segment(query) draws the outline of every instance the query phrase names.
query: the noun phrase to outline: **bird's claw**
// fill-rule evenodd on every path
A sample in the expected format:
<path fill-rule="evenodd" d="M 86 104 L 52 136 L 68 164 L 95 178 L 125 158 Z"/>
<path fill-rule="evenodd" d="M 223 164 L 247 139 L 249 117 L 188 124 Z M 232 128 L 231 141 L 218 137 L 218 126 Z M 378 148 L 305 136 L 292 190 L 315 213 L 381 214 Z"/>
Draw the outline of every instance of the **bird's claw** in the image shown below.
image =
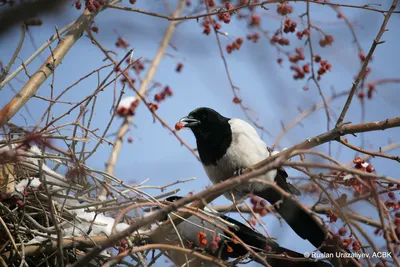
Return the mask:
<path fill-rule="evenodd" d="M 245 169 L 244 168 L 240 168 L 238 169 L 234 172 L 234 176 L 240 176 L 244 174 Z"/>

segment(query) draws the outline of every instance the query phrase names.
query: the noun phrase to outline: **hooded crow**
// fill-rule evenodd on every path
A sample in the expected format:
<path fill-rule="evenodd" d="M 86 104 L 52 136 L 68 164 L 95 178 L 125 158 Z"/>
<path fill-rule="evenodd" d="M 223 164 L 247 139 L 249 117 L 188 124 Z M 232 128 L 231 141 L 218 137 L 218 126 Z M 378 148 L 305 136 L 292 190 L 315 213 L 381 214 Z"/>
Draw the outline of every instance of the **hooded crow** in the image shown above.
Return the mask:
<path fill-rule="evenodd" d="M 205 171 L 211 181 L 215 184 L 241 174 L 246 169 L 270 156 L 267 146 L 251 125 L 242 120 L 234 118 L 226 118 L 214 110 L 209 108 L 202 107 L 194 110 L 179 121 L 185 125 L 183 127 L 190 128 L 196 139 L 198 152 Z M 265 199 L 273 205 L 275 209 L 295 232 L 302 238 L 307 240 L 320 250 L 324 252 L 334 252 L 338 250 L 337 246 L 338 244 L 337 240 L 328 246 L 324 242 L 329 232 L 321 223 L 318 218 L 314 217 L 311 213 L 311 211 L 307 211 L 291 198 L 282 195 L 275 189 L 262 183 L 256 182 L 252 182 L 237 186 L 223 195 L 232 201 L 232 194 L 236 200 L 241 199 L 247 195 L 254 194 Z M 287 192 L 294 195 L 300 195 L 300 192 L 292 185 L 287 180 L 288 175 L 282 167 L 278 169 L 270 171 L 263 175 L 256 177 L 270 182 L 274 182 L 281 188 Z"/>
<path fill-rule="evenodd" d="M 304 258 L 304 255 L 282 247 L 271 239 L 266 237 L 234 219 L 206 207 L 206 215 L 202 214 L 203 218 L 208 218 L 209 221 L 203 219 L 198 216 L 193 215 L 184 221 L 177 225 L 176 229 L 182 241 L 186 247 L 190 247 L 194 249 L 221 259 L 225 261 L 231 258 L 237 258 L 245 256 L 250 252 L 238 242 L 233 240 L 229 232 L 222 229 L 226 229 L 235 235 L 248 246 L 252 248 L 257 253 L 265 253 L 261 254 L 272 267 L 282 266 L 289 267 L 330 267 L 330 264 L 310 258 L 308 260 Z M 186 260 L 181 253 L 173 251 L 168 251 L 169 256 L 172 261 L 179 266 L 186 263 Z M 175 245 L 181 244 L 175 229 L 172 230 L 163 241 Z M 190 266 L 216 266 L 216 264 L 189 257 L 190 262 Z M 183 197 L 177 196 L 173 196 L 166 199 L 167 202 L 173 202 Z M 257 258 L 253 257 L 254 261 L 259 261 Z M 160 208 L 158 206 L 152 209 L 155 210 Z M 165 217 L 164 221 L 169 218 Z M 159 240 L 153 240 L 159 242 Z"/>

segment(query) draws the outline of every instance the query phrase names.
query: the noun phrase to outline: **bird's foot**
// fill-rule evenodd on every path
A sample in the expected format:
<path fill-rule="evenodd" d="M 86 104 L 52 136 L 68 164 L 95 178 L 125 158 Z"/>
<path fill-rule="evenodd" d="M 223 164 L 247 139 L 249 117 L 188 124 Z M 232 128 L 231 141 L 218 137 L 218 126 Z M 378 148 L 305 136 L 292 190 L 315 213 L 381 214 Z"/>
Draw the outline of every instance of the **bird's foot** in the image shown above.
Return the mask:
<path fill-rule="evenodd" d="M 247 168 L 241 168 L 237 169 L 234 173 L 234 176 L 240 176 L 244 174 L 246 169 Z"/>

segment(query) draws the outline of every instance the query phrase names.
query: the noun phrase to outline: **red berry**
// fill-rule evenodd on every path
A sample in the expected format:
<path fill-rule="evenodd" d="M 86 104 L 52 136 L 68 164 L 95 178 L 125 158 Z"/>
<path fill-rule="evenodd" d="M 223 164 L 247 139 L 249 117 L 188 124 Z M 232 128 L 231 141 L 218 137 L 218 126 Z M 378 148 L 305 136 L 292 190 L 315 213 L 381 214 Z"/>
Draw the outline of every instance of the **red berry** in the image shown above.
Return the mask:
<path fill-rule="evenodd" d="M 175 124 L 175 130 L 179 131 L 180 130 L 184 127 L 184 124 L 180 122 L 179 122 Z"/>
<path fill-rule="evenodd" d="M 23 207 L 25 204 L 26 203 L 21 200 L 17 200 L 16 203 L 19 207 Z"/>
<path fill-rule="evenodd" d="M 230 14 L 228 13 L 224 13 L 222 18 L 223 22 L 227 24 L 230 23 Z"/>
<path fill-rule="evenodd" d="M 243 101 L 237 97 L 234 97 L 233 101 L 235 104 L 239 104 Z"/>
<path fill-rule="evenodd" d="M 255 205 L 259 202 L 259 198 L 256 196 L 252 196 L 250 200 L 253 205 Z"/>
<path fill-rule="evenodd" d="M 299 31 L 296 33 L 296 37 L 297 36 L 299 40 L 301 40 L 303 36 L 303 32 Z"/>
<path fill-rule="evenodd" d="M 391 191 L 391 192 L 388 193 L 389 198 L 393 200 L 397 199 L 396 198 L 395 193 Z"/>
<path fill-rule="evenodd" d="M 173 95 L 173 93 L 169 86 L 167 86 L 163 89 L 165 90 L 163 91 L 166 95 L 171 96 Z"/>
<path fill-rule="evenodd" d="M 99 30 L 97 26 L 93 26 L 92 28 L 91 26 L 91 30 L 96 33 L 100 32 L 99 31 Z"/>
<path fill-rule="evenodd" d="M 375 170 L 371 164 L 369 164 L 366 169 L 367 172 L 370 173 L 374 172 Z"/>
<path fill-rule="evenodd" d="M 76 9 L 79 10 L 81 9 L 82 5 L 80 1 L 76 1 L 75 4 Z"/>
<path fill-rule="evenodd" d="M 88 11 L 93 12 L 97 11 L 96 10 L 96 6 L 95 8 L 94 4 L 91 4 L 87 6 Z"/>
<path fill-rule="evenodd" d="M 344 236 L 347 232 L 347 229 L 345 227 L 341 227 L 338 232 L 340 236 Z"/>
<path fill-rule="evenodd" d="M 268 210 L 267 209 L 263 209 L 259 212 L 260 216 L 266 216 L 268 214 Z"/>
<path fill-rule="evenodd" d="M 365 61 L 366 57 L 362 51 L 359 52 L 359 57 L 361 61 Z"/>
<path fill-rule="evenodd" d="M 225 2 L 225 7 L 228 11 L 229 10 L 233 9 L 233 6 L 229 3 L 231 2 Z"/>
<path fill-rule="evenodd" d="M 177 67 L 176 68 L 176 72 L 181 72 L 183 65 L 182 63 L 178 63 Z"/>

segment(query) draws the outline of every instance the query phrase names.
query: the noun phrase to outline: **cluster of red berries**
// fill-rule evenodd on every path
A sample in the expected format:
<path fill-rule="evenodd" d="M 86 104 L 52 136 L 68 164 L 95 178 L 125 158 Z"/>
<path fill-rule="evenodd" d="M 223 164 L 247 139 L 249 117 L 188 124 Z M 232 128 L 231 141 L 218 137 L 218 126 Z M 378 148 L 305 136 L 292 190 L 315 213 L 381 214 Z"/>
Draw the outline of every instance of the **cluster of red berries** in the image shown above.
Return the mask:
<path fill-rule="evenodd" d="M 183 64 L 182 63 L 178 63 L 176 68 L 176 72 L 180 73 L 183 67 Z"/>
<path fill-rule="evenodd" d="M 345 238 L 341 240 L 342 245 L 344 248 L 348 248 L 351 244 L 352 246 L 353 251 L 360 251 L 361 247 L 360 243 L 354 239 L 352 238 Z"/>
<path fill-rule="evenodd" d="M 314 59 L 316 63 L 320 63 L 320 66 L 317 72 L 318 74 L 317 80 L 320 80 L 322 75 L 323 75 L 328 71 L 330 71 L 332 67 L 331 64 L 329 64 L 327 60 L 322 60 L 322 59 L 318 54 Z"/>
<path fill-rule="evenodd" d="M 151 109 L 149 110 L 154 111 L 158 110 L 158 105 L 153 103 L 147 103 L 147 106 Z"/>
<path fill-rule="evenodd" d="M 249 34 L 247 35 L 247 39 L 253 41 L 251 42 L 255 43 L 259 40 L 260 36 L 259 33 L 255 33 L 253 34 Z"/>
<path fill-rule="evenodd" d="M 294 73 L 293 77 L 296 80 L 305 78 L 305 73 L 309 73 L 309 66 L 310 65 L 306 64 L 302 67 L 296 66 L 297 65 L 293 65 L 289 68 L 294 71 L 295 71 L 295 75 Z"/>
<path fill-rule="evenodd" d="M 333 210 L 330 210 L 326 211 L 326 216 L 330 219 L 330 223 L 336 222 L 338 218 L 338 214 L 332 211 Z"/>
<path fill-rule="evenodd" d="M 287 38 L 281 37 L 281 38 L 277 35 L 275 34 L 271 39 L 270 41 L 272 43 L 270 44 L 274 44 L 278 43 L 279 45 L 286 46 L 290 44 L 290 42 Z"/>
<path fill-rule="evenodd" d="M 297 36 L 299 40 L 302 40 L 303 35 L 304 36 L 308 37 L 310 33 L 310 30 L 308 29 L 303 30 L 305 31 L 299 31 L 296 33 L 296 37 Z"/>
<path fill-rule="evenodd" d="M 120 47 L 124 48 L 128 48 L 129 47 L 129 43 L 124 39 L 122 37 L 118 37 L 116 44 L 115 42 L 116 47 L 120 48 Z"/>
<path fill-rule="evenodd" d="M 324 39 L 320 39 L 319 43 L 321 47 L 324 47 L 328 45 L 332 45 L 332 44 L 334 40 L 333 36 L 331 35 L 325 35 Z"/>
<path fill-rule="evenodd" d="M 293 63 L 296 63 L 297 62 L 305 59 L 305 56 L 302 48 L 301 47 L 297 47 L 295 50 L 296 54 L 292 56 L 289 56 L 289 61 Z"/>
<path fill-rule="evenodd" d="M 104 5 L 106 4 L 107 0 L 85 0 L 85 8 L 89 10 L 88 11 L 92 12 L 96 12 L 98 10 Z M 81 9 L 82 5 L 80 1 L 81 0 L 76 0 L 75 3 L 75 8 L 79 10 Z"/>
<path fill-rule="evenodd" d="M 249 26 L 259 26 L 261 22 L 261 18 L 258 16 L 254 14 L 253 14 L 250 19 Z"/>
<path fill-rule="evenodd" d="M 28 26 L 41 26 L 43 22 L 42 21 L 40 18 L 30 18 L 32 19 L 28 19 L 24 21 L 25 25 Z"/>
<path fill-rule="evenodd" d="M 197 237 L 198 241 L 201 247 L 202 246 L 207 246 L 208 242 L 206 237 L 206 233 L 204 232 L 198 232 Z"/>
<path fill-rule="evenodd" d="M 284 33 L 295 32 L 297 25 L 297 23 L 296 22 L 289 19 L 286 19 L 284 23 Z"/>
<path fill-rule="evenodd" d="M 256 196 L 252 196 L 250 200 L 250 201 L 253 205 L 252 210 L 253 208 L 254 213 L 259 214 L 261 215 L 259 216 L 264 216 L 268 214 L 267 206 L 267 202 L 264 200 Z"/>
<path fill-rule="evenodd" d="M 277 9 L 277 13 L 283 16 L 287 16 L 285 15 L 289 14 L 293 12 L 293 7 L 291 5 L 284 3 L 280 4 L 278 4 Z"/>
<path fill-rule="evenodd" d="M 117 115 L 122 116 L 120 117 L 130 116 L 134 116 L 136 108 L 138 107 L 139 101 L 137 98 L 135 101 L 133 101 L 129 107 L 130 108 L 123 107 L 119 107 L 117 110 Z"/>
<path fill-rule="evenodd" d="M 167 97 L 169 97 L 173 95 L 173 93 L 169 86 L 165 86 L 163 90 L 159 93 L 158 93 L 154 96 L 154 100 L 159 103 L 165 99 Z"/>
<path fill-rule="evenodd" d="M 370 173 L 374 172 L 375 170 L 371 164 L 366 162 L 359 157 L 357 157 L 353 159 L 353 163 L 355 164 L 354 168 L 357 169 Z"/>
<path fill-rule="evenodd" d="M 229 24 L 231 20 L 231 18 L 230 13 L 226 12 L 224 13 L 218 13 L 217 16 L 219 20 L 225 22 L 223 23 Z"/>
<path fill-rule="evenodd" d="M 354 178 L 350 178 L 345 181 L 345 185 L 347 186 L 351 186 L 355 189 L 354 196 L 357 197 L 370 193 L 371 189 L 370 187 L 363 184 Z M 353 159 L 354 167 L 356 169 L 370 173 L 374 172 L 375 170 L 372 165 L 366 162 L 359 157 L 357 157 Z M 343 176 L 348 175 L 345 173 L 341 173 L 342 178 Z"/>
<path fill-rule="evenodd" d="M 209 17 L 205 17 L 207 18 L 204 18 L 202 25 L 203 25 L 203 33 L 207 35 L 209 35 L 211 32 L 211 30 L 210 26 L 212 23 Z M 213 24 L 215 25 L 217 24 L 213 19 Z"/>
<path fill-rule="evenodd" d="M 243 42 L 243 38 L 240 37 L 238 38 L 232 43 L 227 45 L 226 50 L 228 54 L 232 53 L 233 50 L 239 50 Z"/>

